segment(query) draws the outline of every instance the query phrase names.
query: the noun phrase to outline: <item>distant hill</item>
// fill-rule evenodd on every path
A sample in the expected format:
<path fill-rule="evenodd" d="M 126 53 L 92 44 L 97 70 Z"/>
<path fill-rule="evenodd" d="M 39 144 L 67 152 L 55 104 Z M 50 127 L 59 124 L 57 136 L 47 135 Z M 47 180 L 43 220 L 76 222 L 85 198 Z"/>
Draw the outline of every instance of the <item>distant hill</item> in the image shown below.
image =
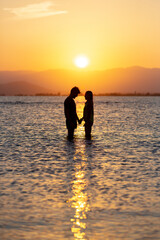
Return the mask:
<path fill-rule="evenodd" d="M 89 89 L 90 90 L 97 94 L 100 93 L 131 93 L 135 92 L 140 93 L 156 93 L 160 92 L 160 68 L 129 67 L 130 68 L 120 68 L 101 71 L 71 70 L 50 70 L 38 72 L 30 71 L 0 71 L 0 93 L 3 93 L 4 89 L 6 94 L 13 95 L 20 93 L 23 94 L 34 94 L 42 92 L 44 93 L 48 92 L 52 93 L 56 93 L 60 92 L 63 94 L 67 94 L 73 86 L 77 85 L 80 89 L 83 92 Z M 29 85 L 25 85 L 28 83 Z"/>
<path fill-rule="evenodd" d="M 34 95 L 38 93 L 46 93 L 50 92 L 46 89 L 42 87 L 37 86 L 26 82 L 21 81 L 23 82 L 9 82 L 5 84 L 0 84 L 0 95 L 22 95 L 20 94 L 25 95 Z"/>

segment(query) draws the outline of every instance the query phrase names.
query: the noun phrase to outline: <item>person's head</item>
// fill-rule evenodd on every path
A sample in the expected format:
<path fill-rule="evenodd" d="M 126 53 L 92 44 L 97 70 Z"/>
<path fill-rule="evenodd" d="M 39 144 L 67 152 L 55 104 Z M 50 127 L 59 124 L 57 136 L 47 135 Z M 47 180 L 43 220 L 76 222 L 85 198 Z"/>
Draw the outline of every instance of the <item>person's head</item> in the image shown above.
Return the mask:
<path fill-rule="evenodd" d="M 88 101 L 93 101 L 93 93 L 90 91 L 86 91 L 85 95 L 85 99 Z"/>
<path fill-rule="evenodd" d="M 77 87 L 73 87 L 71 90 L 70 95 L 72 98 L 76 98 L 80 92 L 79 88 Z"/>

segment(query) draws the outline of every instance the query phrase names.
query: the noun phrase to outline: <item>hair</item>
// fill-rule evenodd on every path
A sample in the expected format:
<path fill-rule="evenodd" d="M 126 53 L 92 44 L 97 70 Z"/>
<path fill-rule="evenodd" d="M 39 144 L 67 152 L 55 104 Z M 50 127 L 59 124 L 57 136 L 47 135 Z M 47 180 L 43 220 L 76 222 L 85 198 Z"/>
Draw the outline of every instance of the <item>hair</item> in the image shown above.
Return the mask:
<path fill-rule="evenodd" d="M 88 99 L 88 100 L 93 101 L 93 95 L 92 91 L 86 91 L 85 95 L 87 95 Z"/>
<path fill-rule="evenodd" d="M 80 93 L 80 91 L 78 87 L 73 87 L 71 90 L 71 94 L 75 93 L 78 94 Z"/>

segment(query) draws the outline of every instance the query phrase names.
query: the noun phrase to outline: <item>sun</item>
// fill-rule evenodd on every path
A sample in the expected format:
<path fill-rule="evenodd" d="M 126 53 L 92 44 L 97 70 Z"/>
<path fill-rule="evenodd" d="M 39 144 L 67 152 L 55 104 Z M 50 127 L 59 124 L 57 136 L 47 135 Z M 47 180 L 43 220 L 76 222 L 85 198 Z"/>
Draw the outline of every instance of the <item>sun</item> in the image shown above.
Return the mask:
<path fill-rule="evenodd" d="M 89 62 L 89 59 L 84 55 L 79 55 L 74 59 L 74 63 L 77 67 L 82 68 L 84 68 L 88 66 Z"/>

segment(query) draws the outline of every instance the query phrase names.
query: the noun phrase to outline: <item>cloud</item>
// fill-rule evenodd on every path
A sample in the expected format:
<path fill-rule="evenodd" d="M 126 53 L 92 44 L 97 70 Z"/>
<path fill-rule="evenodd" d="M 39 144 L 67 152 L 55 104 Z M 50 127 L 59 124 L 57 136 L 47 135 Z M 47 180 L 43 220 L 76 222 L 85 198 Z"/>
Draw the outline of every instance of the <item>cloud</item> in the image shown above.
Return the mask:
<path fill-rule="evenodd" d="M 9 12 L 13 14 L 19 19 L 30 19 L 46 17 L 59 14 L 65 14 L 68 12 L 66 11 L 61 11 L 53 10 L 53 6 L 54 6 L 52 2 L 48 1 L 47 2 L 43 2 L 36 4 L 31 4 L 24 7 L 14 8 L 4 8 L 4 10 Z"/>

